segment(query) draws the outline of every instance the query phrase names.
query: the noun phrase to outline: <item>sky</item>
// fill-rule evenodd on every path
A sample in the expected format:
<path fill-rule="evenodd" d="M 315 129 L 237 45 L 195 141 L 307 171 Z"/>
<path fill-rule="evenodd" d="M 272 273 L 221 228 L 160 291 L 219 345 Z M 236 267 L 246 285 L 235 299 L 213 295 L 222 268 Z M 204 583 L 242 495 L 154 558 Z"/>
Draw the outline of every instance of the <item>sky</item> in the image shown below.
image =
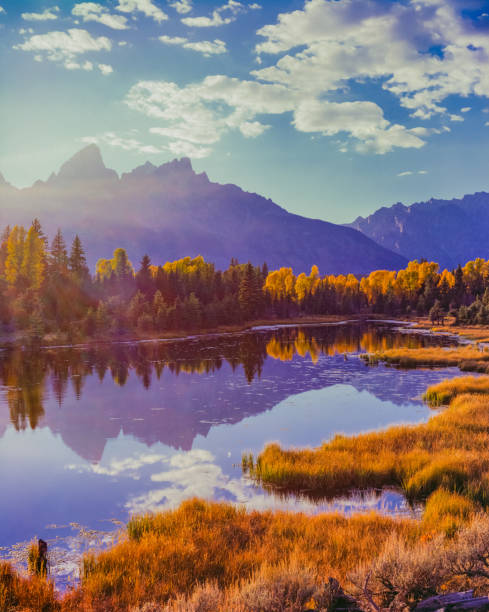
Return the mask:
<path fill-rule="evenodd" d="M 210 179 L 264 195 L 294 213 L 341 223 L 402 200 L 406 204 L 435 197 L 450 198 L 489 189 L 489 0 L 219 0 L 113 0 L 96 2 L 0 0 L 0 171 L 8 182 L 22 188 L 57 171 L 62 163 L 89 143 L 98 143 L 107 166 L 123 173 L 149 160 L 156 165 L 188 155 L 196 171 L 206 171 Z"/>

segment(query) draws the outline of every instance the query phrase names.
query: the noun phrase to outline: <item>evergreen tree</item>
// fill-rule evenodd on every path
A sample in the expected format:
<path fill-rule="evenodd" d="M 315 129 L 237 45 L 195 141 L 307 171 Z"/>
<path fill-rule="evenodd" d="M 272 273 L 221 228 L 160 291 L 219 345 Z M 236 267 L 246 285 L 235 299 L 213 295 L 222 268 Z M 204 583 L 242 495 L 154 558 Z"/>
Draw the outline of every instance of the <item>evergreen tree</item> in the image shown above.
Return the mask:
<path fill-rule="evenodd" d="M 459 306 L 463 304 L 464 297 L 465 291 L 465 287 L 463 271 L 461 265 L 459 264 L 454 274 L 455 280 L 453 291 L 455 301 Z"/>
<path fill-rule="evenodd" d="M 69 270 L 75 279 L 79 282 L 85 280 L 89 277 L 89 271 L 86 260 L 85 252 L 80 239 L 78 235 L 76 235 L 72 243 L 70 254 L 68 261 L 68 266 Z"/>
<path fill-rule="evenodd" d="M 51 245 L 49 259 L 49 269 L 52 274 L 60 276 L 67 275 L 68 271 L 69 258 L 68 257 L 66 245 L 64 238 L 60 229 L 58 229 Z"/>
<path fill-rule="evenodd" d="M 150 293 L 153 286 L 153 278 L 151 270 L 151 261 L 149 256 L 145 253 L 141 261 L 140 267 L 136 275 L 137 286 L 139 290 L 146 295 Z"/>
<path fill-rule="evenodd" d="M 41 224 L 38 218 L 35 218 L 32 222 L 32 226 L 40 239 L 42 240 L 44 244 L 45 250 L 47 250 L 48 241 L 47 238 L 42 229 Z"/>

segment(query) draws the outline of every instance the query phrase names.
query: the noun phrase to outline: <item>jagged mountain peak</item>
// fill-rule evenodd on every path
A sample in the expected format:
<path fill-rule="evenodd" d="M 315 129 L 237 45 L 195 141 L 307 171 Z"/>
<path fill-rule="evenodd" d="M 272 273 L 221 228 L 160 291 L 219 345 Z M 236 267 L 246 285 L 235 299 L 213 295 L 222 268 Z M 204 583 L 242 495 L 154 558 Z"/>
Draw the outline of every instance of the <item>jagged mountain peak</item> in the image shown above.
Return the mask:
<path fill-rule="evenodd" d="M 117 173 L 113 170 L 106 167 L 99 147 L 95 144 L 89 144 L 74 155 L 62 165 L 57 175 L 55 180 L 80 180 L 109 179 L 118 178 Z"/>
<path fill-rule="evenodd" d="M 83 241 L 91 265 L 100 257 L 107 257 L 119 246 L 125 247 L 130 258 L 136 263 L 147 252 L 155 265 L 187 256 L 201 255 L 221 269 L 227 267 L 231 258 L 262 265 L 265 260 L 270 267 L 292 267 L 296 273 L 309 271 L 315 263 L 323 273 L 365 273 L 375 269 L 399 269 L 406 265 L 404 258 L 381 247 L 357 231 L 332 224 L 295 215 L 257 194 L 247 192 L 235 185 L 211 182 L 205 173 L 196 173 L 188 156 L 158 165 L 148 162 L 121 176 L 106 168 L 99 148 L 92 144 L 79 151 L 62 166 L 58 174 L 43 183 L 2 198 L 0 224 L 29 223 L 35 215 L 39 218 L 46 232 L 51 235 L 61 226 L 66 235 L 78 234 Z"/>
<path fill-rule="evenodd" d="M 137 179 L 140 180 L 146 177 L 153 177 L 164 181 L 188 184 L 188 186 L 210 181 L 205 172 L 197 174 L 194 170 L 191 161 L 187 156 L 179 159 L 174 159 L 157 166 L 148 161 L 146 163 L 135 168 L 131 171 L 123 174 L 121 178 L 125 180 Z"/>

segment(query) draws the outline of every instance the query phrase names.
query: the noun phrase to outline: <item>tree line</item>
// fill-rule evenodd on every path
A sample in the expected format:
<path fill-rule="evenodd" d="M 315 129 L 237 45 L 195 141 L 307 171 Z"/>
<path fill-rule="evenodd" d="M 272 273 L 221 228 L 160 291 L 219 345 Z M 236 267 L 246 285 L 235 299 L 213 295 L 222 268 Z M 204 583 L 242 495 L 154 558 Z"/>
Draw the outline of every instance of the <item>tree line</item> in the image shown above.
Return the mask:
<path fill-rule="evenodd" d="M 0 322 L 4 332 L 23 332 L 32 340 L 42 338 L 47 334 L 65 334 L 72 342 L 83 338 L 141 334 L 148 335 L 181 330 L 190 331 L 234 325 L 265 318 L 287 318 L 310 315 L 372 313 L 396 316 L 431 314 L 432 320 L 440 320 L 449 312 L 461 323 L 489 323 L 489 261 L 477 259 L 455 269 L 439 271 L 438 264 L 424 260 L 410 262 L 404 270 L 396 271 L 377 270 L 362 278 L 352 275 L 321 275 L 315 265 L 308 276 L 304 273 L 296 276 L 290 267 L 269 271 L 267 265 L 257 266 L 232 259 L 228 268 L 222 272 L 198 255 L 155 266 L 146 254 L 135 269 L 124 248 L 117 248 L 110 259 L 100 259 L 92 276 L 87 265 L 86 254 L 80 239 L 76 235 L 69 249 L 59 229 L 50 244 L 37 218 L 29 228 L 18 226 L 5 228 L 0 238 Z"/>

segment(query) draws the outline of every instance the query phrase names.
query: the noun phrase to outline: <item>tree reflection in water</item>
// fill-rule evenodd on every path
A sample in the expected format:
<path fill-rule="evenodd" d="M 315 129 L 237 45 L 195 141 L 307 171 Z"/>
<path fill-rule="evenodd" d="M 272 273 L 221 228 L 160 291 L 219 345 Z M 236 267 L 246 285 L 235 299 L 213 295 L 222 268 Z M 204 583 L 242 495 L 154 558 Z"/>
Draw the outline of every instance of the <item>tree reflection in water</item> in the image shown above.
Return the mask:
<path fill-rule="evenodd" d="M 82 348 L 55 348 L 31 352 L 18 349 L 10 349 L 0 353 L 0 380 L 5 389 L 11 422 L 17 430 L 36 427 L 41 424 L 45 413 L 43 403 L 49 383 L 59 406 L 63 404 L 68 385 L 72 385 L 76 398 L 81 399 L 86 378 L 96 375 L 101 382 L 109 374 L 116 386 L 125 387 L 131 372 L 135 375 L 145 389 L 149 389 L 155 380 L 160 380 L 165 369 L 177 376 L 183 373 L 205 375 L 219 371 L 227 361 L 234 372 L 241 367 L 248 384 L 260 378 L 267 358 L 289 363 L 297 356 L 310 359 L 315 365 L 321 355 L 331 356 L 339 354 L 378 351 L 402 346 L 416 348 L 428 345 L 448 343 L 447 339 L 402 333 L 392 328 L 371 324 L 350 324 L 342 325 L 279 329 L 179 341 L 147 342 L 128 344 L 95 345 Z"/>

